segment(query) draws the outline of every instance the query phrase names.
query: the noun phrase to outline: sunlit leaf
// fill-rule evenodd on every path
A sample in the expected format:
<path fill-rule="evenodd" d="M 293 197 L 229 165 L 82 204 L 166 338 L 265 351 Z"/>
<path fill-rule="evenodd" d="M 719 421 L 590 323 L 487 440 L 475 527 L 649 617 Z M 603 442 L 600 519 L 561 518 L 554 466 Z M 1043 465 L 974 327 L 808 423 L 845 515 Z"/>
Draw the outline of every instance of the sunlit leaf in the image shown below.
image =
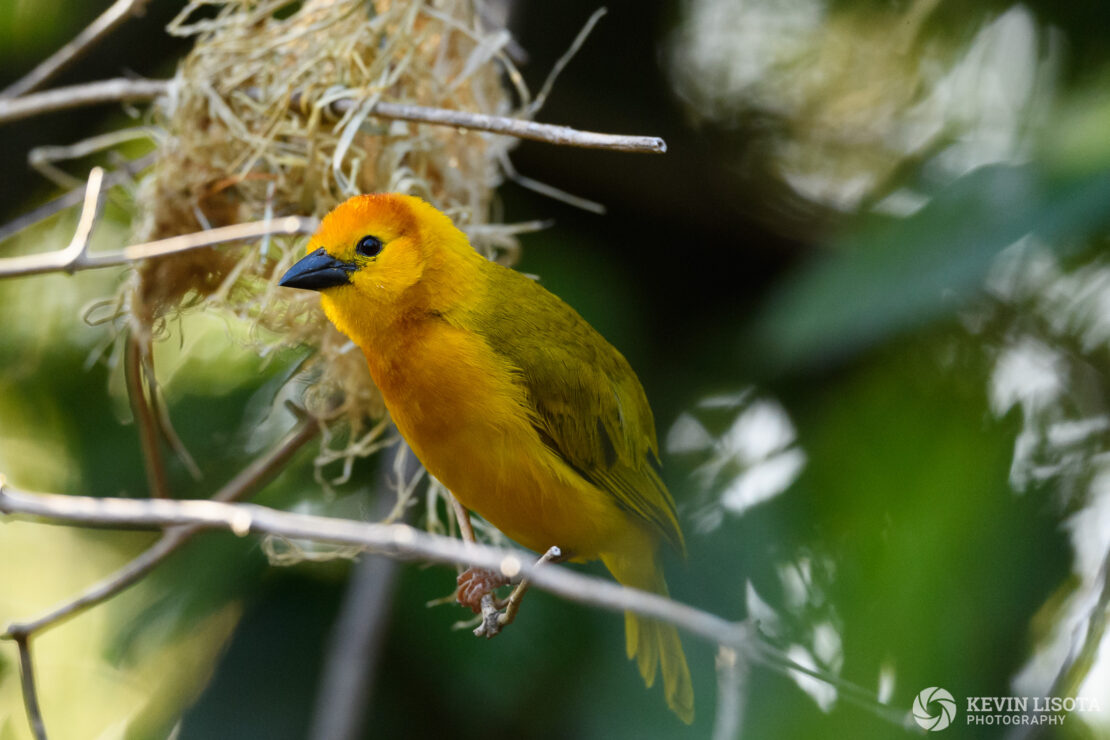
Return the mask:
<path fill-rule="evenodd" d="M 1032 165 L 1013 166 L 997 165 L 977 169 L 940 190 L 924 207 L 906 218 L 876 220 L 838 239 L 827 255 L 794 274 L 772 299 L 756 328 L 768 360 L 776 364 L 810 363 L 847 356 L 891 336 L 952 314 L 978 291 L 998 252 L 1032 232 L 1061 251 L 1073 249 L 1078 241 L 1106 224 L 1110 216 L 1110 173 L 1102 172 L 1071 178 L 1049 178 Z"/>

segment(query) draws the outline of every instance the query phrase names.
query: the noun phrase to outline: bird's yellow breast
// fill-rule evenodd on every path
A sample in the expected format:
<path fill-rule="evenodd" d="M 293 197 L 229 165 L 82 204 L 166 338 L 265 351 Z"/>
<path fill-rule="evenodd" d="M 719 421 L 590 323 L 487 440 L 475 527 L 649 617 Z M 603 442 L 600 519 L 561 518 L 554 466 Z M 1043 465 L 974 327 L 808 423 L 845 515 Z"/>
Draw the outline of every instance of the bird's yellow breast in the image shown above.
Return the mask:
<path fill-rule="evenodd" d="M 611 499 L 586 481 L 544 443 L 535 428 L 524 391 L 513 378 L 513 369 L 485 343 L 481 336 L 435 319 L 428 319 L 408 328 L 390 349 L 379 354 L 364 349 L 373 378 L 381 390 L 395 424 L 429 471 L 455 495 L 462 505 L 474 511 L 521 545 L 540 552 L 556 544 L 575 559 L 589 560 L 612 548 L 628 525 L 627 516 Z"/>

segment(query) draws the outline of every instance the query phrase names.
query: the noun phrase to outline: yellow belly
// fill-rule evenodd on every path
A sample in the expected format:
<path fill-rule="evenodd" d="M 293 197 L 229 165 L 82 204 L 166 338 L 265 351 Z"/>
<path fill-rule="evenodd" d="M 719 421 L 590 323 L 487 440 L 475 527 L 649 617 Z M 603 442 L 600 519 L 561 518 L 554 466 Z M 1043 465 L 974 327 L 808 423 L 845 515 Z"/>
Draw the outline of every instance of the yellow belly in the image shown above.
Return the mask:
<path fill-rule="evenodd" d="M 368 363 L 398 429 L 431 474 L 444 484 L 465 507 L 479 514 L 506 535 L 529 549 L 541 552 L 555 544 L 575 560 L 591 560 L 610 549 L 627 531 L 631 523 L 612 497 L 588 483 L 542 442 L 532 424 L 523 391 L 513 380 L 508 368 L 481 338 L 445 324 L 435 324 L 416 334 L 391 357 L 377 357 L 367 353 Z"/>

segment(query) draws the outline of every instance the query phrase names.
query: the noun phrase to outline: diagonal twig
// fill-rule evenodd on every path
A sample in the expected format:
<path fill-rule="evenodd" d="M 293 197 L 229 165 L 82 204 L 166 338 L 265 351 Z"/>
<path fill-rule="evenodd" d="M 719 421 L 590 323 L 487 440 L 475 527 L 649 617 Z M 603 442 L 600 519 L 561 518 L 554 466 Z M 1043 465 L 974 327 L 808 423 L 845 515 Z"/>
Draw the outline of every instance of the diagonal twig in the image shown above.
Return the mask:
<path fill-rule="evenodd" d="M 0 227 L 0 242 L 1 242 L 57 213 L 83 202 L 87 197 L 88 186 L 84 184 L 67 192 L 40 206 L 16 218 Z M 132 181 L 135 175 L 147 167 L 155 161 L 157 155 L 152 153 L 136 159 L 123 163 L 119 169 L 105 176 L 101 188 L 105 190 Z"/>
<path fill-rule="evenodd" d="M 16 640 L 57 625 L 108 599 L 137 582 L 201 531 L 199 527 L 182 526 L 166 529 L 160 539 L 134 559 L 75 598 L 69 599 L 30 621 L 9 624 L 1 636 Z M 257 490 L 276 475 L 295 453 L 318 434 L 320 428 L 315 420 L 304 418 L 268 453 L 254 460 L 215 494 L 212 500 L 226 503 L 236 501 Z M 5 485 L 0 477 L 0 491 Z"/>
<path fill-rule="evenodd" d="M 516 169 L 512 163 L 507 152 L 503 151 L 499 155 L 499 162 L 506 177 L 520 186 L 542 195 L 595 214 L 602 215 L 606 214 L 606 207 L 602 204 L 568 192 L 521 174 Z"/>
<path fill-rule="evenodd" d="M 62 188 L 83 187 L 85 183 L 59 167 L 60 163 L 84 158 L 108 150 L 110 158 L 118 158 L 122 155 L 115 148 L 121 145 L 140 140 L 146 140 L 158 144 L 160 133 L 155 127 L 141 126 L 127 127 L 84 138 L 72 144 L 64 145 L 48 145 L 36 146 L 28 152 L 27 163 L 40 174 Z"/>
<path fill-rule="evenodd" d="M 602 149 L 634 153 L 650 153 L 661 154 L 666 152 L 666 145 L 663 139 L 658 137 L 612 134 L 584 131 L 565 126 L 540 123 L 528 120 L 423 106 L 378 101 L 370 110 L 371 116 L 458 127 L 506 135 L 553 144 L 583 148 Z M 359 104 L 355 98 L 344 98 L 331 105 L 339 112 Z"/>
<path fill-rule="evenodd" d="M 511 624 L 519 610 L 521 602 L 530 585 L 528 578 L 523 578 L 511 594 L 505 605 L 505 612 L 499 618 L 499 626 Z M 536 567 L 549 563 L 556 563 L 561 562 L 564 556 L 560 548 L 552 545 L 536 562 Z"/>
<path fill-rule="evenodd" d="M 309 737 L 313 740 L 352 740 L 363 737 L 366 711 L 370 697 L 374 695 L 376 670 L 389 621 L 390 607 L 399 564 L 395 560 L 380 556 L 363 555 L 353 567 L 350 578 L 331 637 L 316 698 Z M 397 445 L 392 464 L 380 463 L 375 496 L 368 516 L 376 521 L 389 516 L 393 507 L 387 494 L 394 488 L 391 475 L 396 468 L 401 481 L 406 480 L 417 472 L 420 464 L 402 440 Z M 411 507 L 404 509 L 403 517 L 412 513 Z"/>
<path fill-rule="evenodd" d="M 108 599 L 139 581 L 159 564 L 179 549 L 201 530 L 185 526 L 165 530 L 161 538 L 153 545 L 114 573 L 88 589 L 79 596 L 60 605 L 31 621 L 10 624 L 1 636 L 14 640 L 19 648 L 21 682 L 26 714 L 36 740 L 46 740 L 45 726 L 38 701 L 29 641 L 36 634 L 59 624 Z M 282 468 L 291 456 L 318 433 L 319 427 L 314 420 L 303 418 L 269 454 L 255 460 L 216 493 L 213 500 L 229 502 L 240 499 L 260 487 Z M 0 475 L 0 491 L 5 484 Z"/>
<path fill-rule="evenodd" d="M 149 0 L 117 0 L 111 6 L 73 39 L 38 65 L 26 75 L 0 92 L 0 99 L 18 97 L 39 88 L 79 58 L 98 42 L 131 16 L 140 14 Z"/>
<path fill-rule="evenodd" d="M 172 82 L 168 80 L 115 78 L 99 81 L 55 88 L 42 92 L 29 94 L 14 98 L 0 98 L 0 123 L 11 122 L 47 113 L 107 103 L 148 100 L 169 94 Z"/>
<path fill-rule="evenodd" d="M 529 117 L 535 115 L 544 104 L 558 77 L 584 44 L 595 26 L 608 12 L 607 8 L 599 7 L 590 17 L 575 38 L 570 46 L 556 62 L 544 82 L 539 92 L 528 106 L 526 111 Z"/>
<path fill-rule="evenodd" d="M 44 722 L 38 700 L 35 683 L 33 663 L 31 656 L 28 634 L 14 638 L 19 650 L 21 684 L 25 710 L 32 732 L 36 740 L 46 740 L 47 736 Z"/>
<path fill-rule="evenodd" d="M 282 218 L 241 223 L 129 246 L 115 252 L 92 254 L 84 253 L 75 262 L 69 259 L 63 250 L 39 254 L 0 258 L 0 278 L 29 276 L 63 271 L 70 272 L 119 266 L 142 260 L 233 242 L 247 240 L 269 235 L 306 235 L 314 233 L 318 226 L 318 220 L 310 217 L 288 216 Z"/>
<path fill-rule="evenodd" d="M 130 330 L 126 337 L 124 372 L 128 396 L 138 431 L 145 472 L 150 495 L 156 498 L 170 498 L 171 493 L 158 436 L 158 426 L 152 409 L 153 399 L 148 397 L 144 380 L 145 367 L 144 356 L 147 352 L 144 339 L 140 337 L 138 332 Z"/>

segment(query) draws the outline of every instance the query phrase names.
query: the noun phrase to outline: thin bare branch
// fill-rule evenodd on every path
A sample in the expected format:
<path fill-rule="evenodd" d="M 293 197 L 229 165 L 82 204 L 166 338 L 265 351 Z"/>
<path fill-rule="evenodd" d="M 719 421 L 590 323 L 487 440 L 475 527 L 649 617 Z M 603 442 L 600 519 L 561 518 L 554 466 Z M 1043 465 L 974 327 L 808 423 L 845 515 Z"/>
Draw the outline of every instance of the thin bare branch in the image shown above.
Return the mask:
<path fill-rule="evenodd" d="M 147 395 L 150 400 L 150 408 L 162 439 L 196 482 L 204 479 L 202 470 L 184 444 L 173 425 L 169 416 L 169 412 L 153 369 L 153 354 L 149 352 L 143 367 L 147 390 Z M 265 254 L 265 246 L 262 253 Z"/>
<path fill-rule="evenodd" d="M 293 539 L 363 547 L 374 552 L 404 559 L 417 558 L 442 564 L 470 564 L 511 577 L 529 578 L 533 586 L 574 602 L 616 612 L 630 612 L 673 624 L 710 642 L 746 650 L 762 663 L 771 661 L 767 648 L 752 650 L 759 637 L 747 624 L 734 622 L 656 594 L 623 586 L 601 578 L 583 575 L 562 566 L 534 564 L 530 554 L 520 550 L 463 542 L 455 538 L 428 534 L 407 525 L 371 523 L 281 511 L 252 504 L 232 504 L 211 500 L 173 500 L 105 498 L 24 492 L 5 485 L 0 486 L 0 513 L 19 515 L 48 523 L 98 527 L 153 528 L 191 527 L 207 530 L 227 530 L 239 536 L 266 534 Z M 783 658 L 789 669 L 843 686 L 852 685 Z"/>
<path fill-rule="evenodd" d="M 71 175 L 57 164 L 90 156 L 108 150 L 109 157 L 116 158 L 120 156 L 116 148 L 127 143 L 143 139 L 156 144 L 164 137 L 157 128 L 139 125 L 115 130 L 84 138 L 72 144 L 64 145 L 48 145 L 36 146 L 28 152 L 27 159 L 29 165 L 44 177 L 62 188 L 71 188 L 85 185 L 82 180 Z"/>
<path fill-rule="evenodd" d="M 318 688 L 310 736 L 314 740 L 352 740 L 363 737 L 363 722 L 368 706 L 368 700 L 373 694 L 380 646 L 388 627 L 395 581 L 399 565 L 397 561 L 383 556 L 366 554 L 353 566 L 339 616 L 329 642 L 325 674 Z"/>
<path fill-rule="evenodd" d="M 620 586 L 600 578 L 582 575 L 562 566 L 535 567 L 531 555 L 520 550 L 463 542 L 455 538 L 432 535 L 403 524 L 387 525 L 285 512 L 251 504 L 232 504 L 211 500 L 173 500 L 104 498 L 23 492 L 5 484 L 0 487 L 0 513 L 15 514 L 52 523 L 99 527 L 160 528 L 187 526 L 211 530 L 228 530 L 239 536 L 257 533 L 321 542 L 358 546 L 395 557 L 418 558 L 443 564 L 469 563 L 512 577 L 519 575 L 530 579 L 533 585 L 575 602 L 618 612 L 628 611 L 675 624 L 715 643 L 733 644 L 750 635 L 742 626 L 659 595 Z"/>
<path fill-rule="evenodd" d="M 82 208 L 74 234 L 69 245 L 60 252 L 59 259 L 69 266 L 76 264 L 83 258 L 87 251 L 92 230 L 99 212 L 100 195 L 104 174 L 103 168 L 94 167 L 90 172 L 86 185 L 85 195 Z"/>
<path fill-rule="evenodd" d="M 398 561 L 383 556 L 365 555 L 354 565 L 338 616 L 330 638 L 322 678 L 319 683 L 309 737 L 313 740 L 353 740 L 363 737 L 366 712 L 374 690 L 380 649 L 387 630 Z M 393 454 L 393 464 L 380 463 L 376 488 L 368 516 L 376 521 L 389 516 L 393 507 L 391 492 L 396 489 L 391 477 L 396 467 L 403 481 L 418 472 L 419 464 L 402 440 Z M 402 515 L 411 515 L 413 510 L 407 507 Z"/>
<path fill-rule="evenodd" d="M 121 592 L 140 580 L 171 554 L 177 550 L 189 539 L 186 528 L 167 529 L 162 537 L 149 548 L 112 574 L 86 590 L 79 596 L 66 601 L 33 620 L 25 622 L 14 622 L 8 625 L 0 638 L 20 639 L 60 624 Z"/>
<path fill-rule="evenodd" d="M 872 693 L 837 676 L 798 664 L 766 641 L 750 624 L 730 621 L 663 596 L 620 585 L 598 577 L 582 575 L 563 566 L 534 564 L 530 555 L 520 550 L 465 543 L 455 538 L 432 535 L 403 524 L 380 524 L 286 512 L 251 504 L 232 504 L 211 500 L 174 500 L 99 498 L 18 491 L 0 481 L 0 513 L 15 514 L 49 523 L 99 527 L 166 528 L 186 526 L 198 530 L 227 530 L 239 536 L 260 533 L 301 540 L 356 546 L 396 558 L 419 559 L 445 564 L 467 563 L 512 577 L 528 578 L 534 586 L 570 601 L 614 612 L 628 612 L 669 623 L 713 644 L 737 649 L 750 659 L 781 673 L 798 672 L 837 687 L 845 699 L 859 704 L 885 720 L 904 726 L 907 714 L 878 703 Z M 23 625 L 11 625 L 4 636 L 14 640 Z"/>
<path fill-rule="evenodd" d="M 73 189 L 16 218 L 0 227 L 0 242 L 60 212 L 83 202 L 87 188 L 86 183 L 81 186 Z M 156 154 L 152 153 L 124 163 L 121 168 L 106 175 L 102 185 L 103 191 L 132 181 L 135 175 L 156 161 Z"/>
<path fill-rule="evenodd" d="M 499 157 L 499 162 L 505 175 L 516 184 L 539 194 L 595 214 L 602 215 L 606 214 L 606 207 L 602 204 L 573 194 L 529 177 L 520 174 L 512 163 L 508 153 L 503 151 Z"/>
<path fill-rule="evenodd" d="M 368 116 L 471 129 L 560 145 L 638 153 L 666 153 L 665 141 L 658 137 L 610 134 L 577 130 L 566 126 L 540 123 L 528 120 L 432 107 L 379 101 L 371 107 Z M 0 99 L 0 124 L 45 113 L 115 101 L 151 99 L 168 94 L 174 81 L 119 78 L 56 89 L 9 100 Z M 353 90 L 351 97 L 338 98 L 328 106 L 332 113 L 341 114 L 364 102 Z M 302 101 L 300 95 L 294 95 L 291 103 L 296 107 L 307 107 L 309 101 Z"/>
<path fill-rule="evenodd" d="M 509 26 L 510 2 L 492 4 L 485 2 L 478 2 L 476 7 L 480 20 L 487 30 L 505 29 Z M 510 38 L 506 45 L 506 51 L 511 61 L 517 64 L 527 63 L 529 57 L 527 52 L 515 38 Z"/>
<path fill-rule="evenodd" d="M 148 100 L 165 95 L 169 92 L 172 82 L 168 80 L 116 78 L 107 80 L 62 87 L 14 98 L 0 98 L 0 123 L 6 123 L 48 113 L 106 103 L 129 101 Z"/>
<path fill-rule="evenodd" d="M 1102 582 L 1098 597 L 1091 606 L 1084 624 L 1072 632 L 1070 645 L 1065 659 L 1059 666 L 1050 686 L 1043 691 L 1045 696 L 1077 696 L 1083 683 L 1098 658 L 1110 617 L 1110 550 L 1105 556 L 1099 570 L 1102 576 Z M 1004 740 L 1025 740 L 1044 734 L 1037 731 L 1038 725 L 1034 716 L 1028 721 L 1017 723 L 1006 735 Z"/>
<path fill-rule="evenodd" d="M 148 397 L 144 380 L 144 341 L 134 330 L 127 334 L 124 369 L 128 396 L 139 434 L 145 472 L 150 495 L 157 498 L 170 498 L 170 488 L 158 436 L 158 426 L 152 410 L 153 399 Z"/>
<path fill-rule="evenodd" d="M 0 92 L 0 99 L 20 96 L 39 88 L 65 68 L 81 57 L 93 46 L 130 17 L 140 13 L 149 0 L 117 0 L 107 10 L 82 31 L 72 40 L 38 65 L 26 75 Z"/>
<path fill-rule="evenodd" d="M 553 144 L 583 148 L 602 149 L 634 153 L 648 153 L 661 154 L 666 152 L 666 143 L 658 137 L 612 134 L 583 131 L 564 126 L 540 123 L 527 120 L 422 106 L 384 102 L 377 102 L 371 110 L 370 115 L 379 117 L 458 127 L 506 135 Z M 358 101 L 354 99 L 342 99 L 333 103 L 332 107 L 341 112 L 356 105 Z"/>
<path fill-rule="evenodd" d="M 71 261 L 63 250 L 40 254 L 20 256 L 0 259 L 0 278 L 26 276 L 64 271 L 69 272 L 118 266 L 138 261 L 226 243 L 247 240 L 269 235 L 305 235 L 314 233 L 319 223 L 314 217 L 287 216 L 270 221 L 266 220 L 242 223 L 129 246 L 119 251 L 99 254 L 82 254 L 76 262 Z"/>
<path fill-rule="evenodd" d="M 716 658 L 718 697 L 713 736 L 713 740 L 733 740 L 740 736 L 740 728 L 742 723 L 744 690 L 748 675 L 748 664 L 734 648 L 721 645 L 718 650 Z"/>
<path fill-rule="evenodd" d="M 4 634 L 0 636 L 17 640 L 57 625 L 108 599 L 137 582 L 202 530 L 197 527 L 167 528 L 159 540 L 131 561 L 79 595 L 60 604 L 32 620 L 8 625 Z M 224 502 L 236 501 L 257 490 L 274 477 L 295 453 L 319 433 L 319 425 L 314 419 L 304 418 L 268 453 L 253 461 L 214 495 L 212 500 Z M 0 476 L 0 491 L 3 491 L 3 480 Z"/>
<path fill-rule="evenodd" d="M 31 730 L 36 740 L 46 740 L 47 736 L 44 722 L 38 702 L 33 666 L 28 635 L 23 635 L 14 638 L 19 650 L 21 684 L 25 710 Z"/>
<path fill-rule="evenodd" d="M 544 104 L 558 77 L 581 48 L 597 23 L 607 14 L 608 10 L 604 7 L 599 7 L 590 17 L 575 38 L 570 46 L 556 62 L 543 84 L 540 90 L 526 110 L 529 117 L 534 116 Z"/>

